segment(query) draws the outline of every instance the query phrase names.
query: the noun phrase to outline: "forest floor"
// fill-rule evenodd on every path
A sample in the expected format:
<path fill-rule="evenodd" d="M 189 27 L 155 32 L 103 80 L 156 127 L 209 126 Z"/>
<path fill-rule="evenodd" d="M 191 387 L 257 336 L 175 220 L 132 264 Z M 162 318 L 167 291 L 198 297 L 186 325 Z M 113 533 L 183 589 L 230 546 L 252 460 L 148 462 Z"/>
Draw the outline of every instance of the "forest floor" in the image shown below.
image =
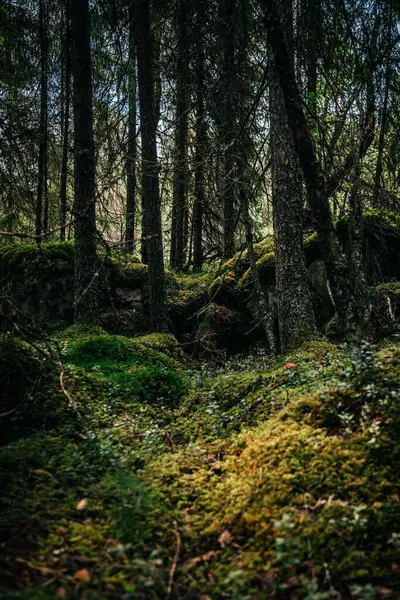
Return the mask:
<path fill-rule="evenodd" d="M 365 345 L 357 365 L 351 361 L 345 347 L 335 346 L 322 339 L 309 342 L 285 356 L 273 360 L 260 349 L 216 363 L 189 359 L 171 335 L 151 335 L 133 339 L 109 335 L 98 328 L 84 329 L 73 327 L 60 336 L 57 346 L 33 348 L 18 340 L 2 339 L 0 355 L 0 385 L 7 386 L 12 407 L 2 406 L 0 462 L 1 512 L 0 598 L 39 600 L 66 598 L 70 600 L 192 598 L 197 600 L 287 598 L 310 600 L 400 598 L 400 344 L 396 335 L 373 347 Z M 64 370 L 60 378 L 60 366 L 52 354 L 58 345 Z"/>

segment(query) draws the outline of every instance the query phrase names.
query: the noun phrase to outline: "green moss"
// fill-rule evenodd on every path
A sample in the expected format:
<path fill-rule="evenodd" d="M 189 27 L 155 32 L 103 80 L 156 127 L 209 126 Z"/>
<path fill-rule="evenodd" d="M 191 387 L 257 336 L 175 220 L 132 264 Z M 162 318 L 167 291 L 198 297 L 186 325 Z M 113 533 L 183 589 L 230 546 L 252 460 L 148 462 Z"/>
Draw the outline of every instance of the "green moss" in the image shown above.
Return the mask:
<path fill-rule="evenodd" d="M 0 265 L 2 274 L 9 277 L 19 268 L 25 266 L 30 263 L 39 261 L 43 262 L 47 262 L 48 267 L 52 268 L 52 261 L 63 261 L 71 268 L 73 261 L 73 244 L 70 242 L 64 242 L 60 243 L 46 243 L 38 245 L 31 244 L 27 244 L 8 246 L 0 246 Z M 59 263 L 57 266 L 60 267 Z"/>
<path fill-rule="evenodd" d="M 65 413 L 0 448 L 1 529 L 7 585 L 25 587 L 25 598 L 34 598 L 37 590 L 56 599 L 64 588 L 71 600 L 134 597 L 140 600 L 156 600 L 167 596 L 169 578 L 179 544 L 177 567 L 173 579 L 173 594 L 183 598 L 281 598 L 360 597 L 359 590 L 378 598 L 381 589 L 390 590 L 395 598 L 399 587 L 398 563 L 400 518 L 398 466 L 400 462 L 399 344 L 387 341 L 374 353 L 365 345 L 365 361 L 354 367 L 345 351 L 319 338 L 275 360 L 262 354 L 234 357 L 217 366 L 214 361 L 182 366 L 179 373 L 152 359 L 175 360 L 179 347 L 173 337 L 155 334 L 133 339 L 79 332 L 62 343 L 65 367 L 64 384 L 83 417 L 84 428 L 65 428 Z M 35 373 L 42 356 L 21 342 L 5 341 L 11 345 L 6 360 L 18 381 L 22 372 Z M 55 397 L 61 397 L 57 367 L 48 363 L 51 374 L 30 391 L 34 403 L 42 403 L 42 412 L 53 414 Z M 85 568 L 91 580 L 83 583 L 75 574 Z M 76 366 L 67 364 L 74 351 Z M 5 588 L 6 598 L 19 597 Z M 92 367 L 101 363 L 102 375 Z"/>
<path fill-rule="evenodd" d="M 340 376 L 345 387 L 333 387 L 311 395 L 299 381 L 294 385 L 304 393 L 292 396 L 282 410 L 275 410 L 270 396 L 269 419 L 227 440 L 193 444 L 176 453 L 173 461 L 162 457 L 149 467 L 146 477 L 161 489 L 168 487 L 170 505 L 178 504 L 186 519 L 182 528 L 182 544 L 187 550 L 186 564 L 193 578 L 192 595 L 198 589 L 217 598 L 225 598 L 228 581 L 231 594 L 240 597 L 245 590 L 250 598 L 273 595 L 280 598 L 305 597 L 313 589 L 315 594 L 327 593 L 329 587 L 346 595 L 356 585 L 360 587 L 370 585 L 377 594 L 380 586 L 397 589 L 398 575 L 391 565 L 398 552 L 391 533 L 400 527 L 399 486 L 396 464 L 398 438 L 391 420 L 397 423 L 398 410 L 392 386 L 395 380 L 398 389 L 398 347 L 392 347 L 381 352 L 372 377 L 362 380 L 342 363 L 336 365 L 336 378 Z M 326 360 L 313 386 L 320 386 L 326 367 L 331 365 L 333 347 L 324 342 L 316 342 L 289 358 L 304 360 Z M 196 561 L 199 551 L 190 552 L 193 543 L 201 544 L 201 555 L 213 557 L 205 561 Z M 235 379 L 227 377 L 224 387 L 230 401 L 234 396 L 228 390 L 235 387 Z M 187 591 L 184 569 L 177 584 Z M 254 385 L 257 379 L 249 375 L 248 383 Z M 232 408 L 229 402 L 224 407 L 227 415 Z M 384 461 L 394 451 L 395 460 Z M 262 385 L 268 386 L 268 379 L 264 376 Z M 392 372 L 392 381 L 387 380 L 388 371 Z M 347 369 L 347 376 L 340 372 L 340 368 Z M 260 392 L 257 386 L 248 393 Z M 330 421 L 334 410 L 338 414 Z M 331 576 L 326 584 L 326 572 Z"/>
<path fill-rule="evenodd" d="M 90 335 L 64 342 L 63 355 L 66 361 L 88 371 L 95 373 L 107 374 L 123 370 L 130 367 L 153 365 L 179 369 L 179 363 L 165 353 L 161 349 L 171 348 L 172 343 L 171 338 L 168 334 L 159 334 L 155 337 L 149 336 L 134 338 L 127 338 L 122 336 L 100 335 Z M 162 335 L 167 338 L 162 345 Z M 154 347 L 150 346 L 153 341 Z"/>
<path fill-rule="evenodd" d="M 225 262 L 222 267 L 223 272 L 233 271 L 237 279 L 240 279 L 250 267 L 249 261 L 248 250 L 244 249 L 236 254 L 233 258 Z M 270 236 L 254 245 L 254 251 L 256 260 L 261 259 L 261 257 L 274 251 L 274 240 L 272 236 Z"/>
<path fill-rule="evenodd" d="M 315 231 L 314 233 L 307 237 L 304 241 L 304 248 L 306 259 L 307 265 L 311 264 L 314 260 L 321 258 L 321 251 L 318 239 L 318 235 Z"/>
<path fill-rule="evenodd" d="M 106 267 L 109 273 L 111 284 L 114 289 L 119 287 L 126 288 L 133 290 L 144 287 L 148 281 L 148 266 L 139 262 L 132 257 L 128 256 L 123 258 L 109 257 L 106 260 Z"/>
<path fill-rule="evenodd" d="M 395 296 L 399 296 L 400 294 L 400 282 L 389 282 L 391 283 L 381 284 L 379 285 L 375 288 L 378 293 L 385 295 Z"/>
<path fill-rule="evenodd" d="M 269 252 L 258 259 L 256 264 L 259 277 L 261 283 L 266 284 L 270 284 L 274 282 L 275 274 L 275 257 L 274 252 Z M 239 283 L 239 287 L 242 289 L 248 289 L 252 284 L 252 276 L 251 271 L 249 268 L 243 275 Z"/>
<path fill-rule="evenodd" d="M 233 270 L 222 275 L 217 277 L 210 285 L 208 289 L 208 294 L 212 302 L 217 301 L 232 302 L 237 284 L 237 280 Z"/>
<path fill-rule="evenodd" d="M 104 329 L 99 325 L 94 325 L 76 324 L 70 326 L 63 331 L 59 336 L 59 340 L 66 340 L 84 337 L 94 335 L 102 335 L 106 333 Z"/>

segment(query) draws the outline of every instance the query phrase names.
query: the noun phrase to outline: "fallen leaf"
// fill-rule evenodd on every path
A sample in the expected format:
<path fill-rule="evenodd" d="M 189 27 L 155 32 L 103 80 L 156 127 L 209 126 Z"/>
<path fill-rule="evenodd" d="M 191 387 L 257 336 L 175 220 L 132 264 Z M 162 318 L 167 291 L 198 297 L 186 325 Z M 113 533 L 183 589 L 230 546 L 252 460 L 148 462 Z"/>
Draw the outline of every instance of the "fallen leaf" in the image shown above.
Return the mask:
<path fill-rule="evenodd" d="M 68 530 L 65 527 L 61 526 L 56 529 L 56 533 L 62 534 L 60 533 L 64 533 Z"/>
<path fill-rule="evenodd" d="M 83 582 L 90 582 L 91 578 L 90 572 L 85 568 L 83 568 L 74 573 L 74 578 L 76 579 Z"/>
<path fill-rule="evenodd" d="M 223 547 L 224 547 L 232 542 L 233 538 L 229 531 L 227 530 L 226 530 L 219 536 L 218 541 L 222 548 Z"/>
<path fill-rule="evenodd" d="M 289 362 L 287 363 L 283 366 L 283 369 L 288 370 L 296 367 L 296 363 Z"/>
<path fill-rule="evenodd" d="M 77 504 L 76 509 L 76 510 L 80 511 L 84 510 L 87 506 L 87 500 L 85 499 L 83 499 Z"/>
<path fill-rule="evenodd" d="M 44 470 L 38 469 L 32 469 L 28 472 L 31 474 L 38 475 L 43 475 L 50 476 L 51 478 L 51 474 L 48 472 Z"/>
<path fill-rule="evenodd" d="M 60 598 L 66 598 L 68 594 L 67 590 L 65 588 L 61 587 L 57 589 L 57 596 Z"/>

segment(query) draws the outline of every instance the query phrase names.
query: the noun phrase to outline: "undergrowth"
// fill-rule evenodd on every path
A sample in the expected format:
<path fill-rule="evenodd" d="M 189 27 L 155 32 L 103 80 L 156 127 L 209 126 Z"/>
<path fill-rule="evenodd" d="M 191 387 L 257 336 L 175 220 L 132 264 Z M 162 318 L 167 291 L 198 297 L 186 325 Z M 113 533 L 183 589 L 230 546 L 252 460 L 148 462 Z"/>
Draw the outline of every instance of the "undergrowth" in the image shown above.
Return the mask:
<path fill-rule="evenodd" d="M 400 463 L 399 346 L 390 339 L 374 350 L 366 346 L 356 367 L 349 359 L 347 351 L 321 340 L 311 342 L 283 357 L 272 359 L 263 353 L 229 358 L 221 365 L 186 360 L 173 337 L 162 334 L 131 339 L 108 335 L 99 328 L 74 328 L 61 335 L 58 343 L 64 368 L 62 391 L 58 365 L 44 349 L 6 338 L 1 343 L 3 367 L 0 373 L 3 429 L 9 433 L 0 451 L 1 518 L 0 597 L 44 600 L 52 598 L 85 599 L 156 599 L 165 597 L 203 600 L 277 598 L 317 600 L 347 598 L 363 599 L 400 597 L 400 495 L 398 469 Z"/>

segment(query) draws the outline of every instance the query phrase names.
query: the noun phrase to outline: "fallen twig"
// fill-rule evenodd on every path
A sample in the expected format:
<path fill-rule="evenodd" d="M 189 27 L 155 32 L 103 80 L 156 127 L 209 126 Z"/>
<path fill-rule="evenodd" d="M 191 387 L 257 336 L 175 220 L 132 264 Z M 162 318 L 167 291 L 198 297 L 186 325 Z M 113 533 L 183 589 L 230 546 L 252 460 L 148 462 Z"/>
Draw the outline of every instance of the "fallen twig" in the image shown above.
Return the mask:
<path fill-rule="evenodd" d="M 174 527 L 176 539 L 176 549 L 174 558 L 172 566 L 170 571 L 168 588 L 167 593 L 167 597 L 171 596 L 174 576 L 176 571 L 177 565 L 179 558 L 181 546 L 181 540 L 176 520 L 174 522 Z"/>

